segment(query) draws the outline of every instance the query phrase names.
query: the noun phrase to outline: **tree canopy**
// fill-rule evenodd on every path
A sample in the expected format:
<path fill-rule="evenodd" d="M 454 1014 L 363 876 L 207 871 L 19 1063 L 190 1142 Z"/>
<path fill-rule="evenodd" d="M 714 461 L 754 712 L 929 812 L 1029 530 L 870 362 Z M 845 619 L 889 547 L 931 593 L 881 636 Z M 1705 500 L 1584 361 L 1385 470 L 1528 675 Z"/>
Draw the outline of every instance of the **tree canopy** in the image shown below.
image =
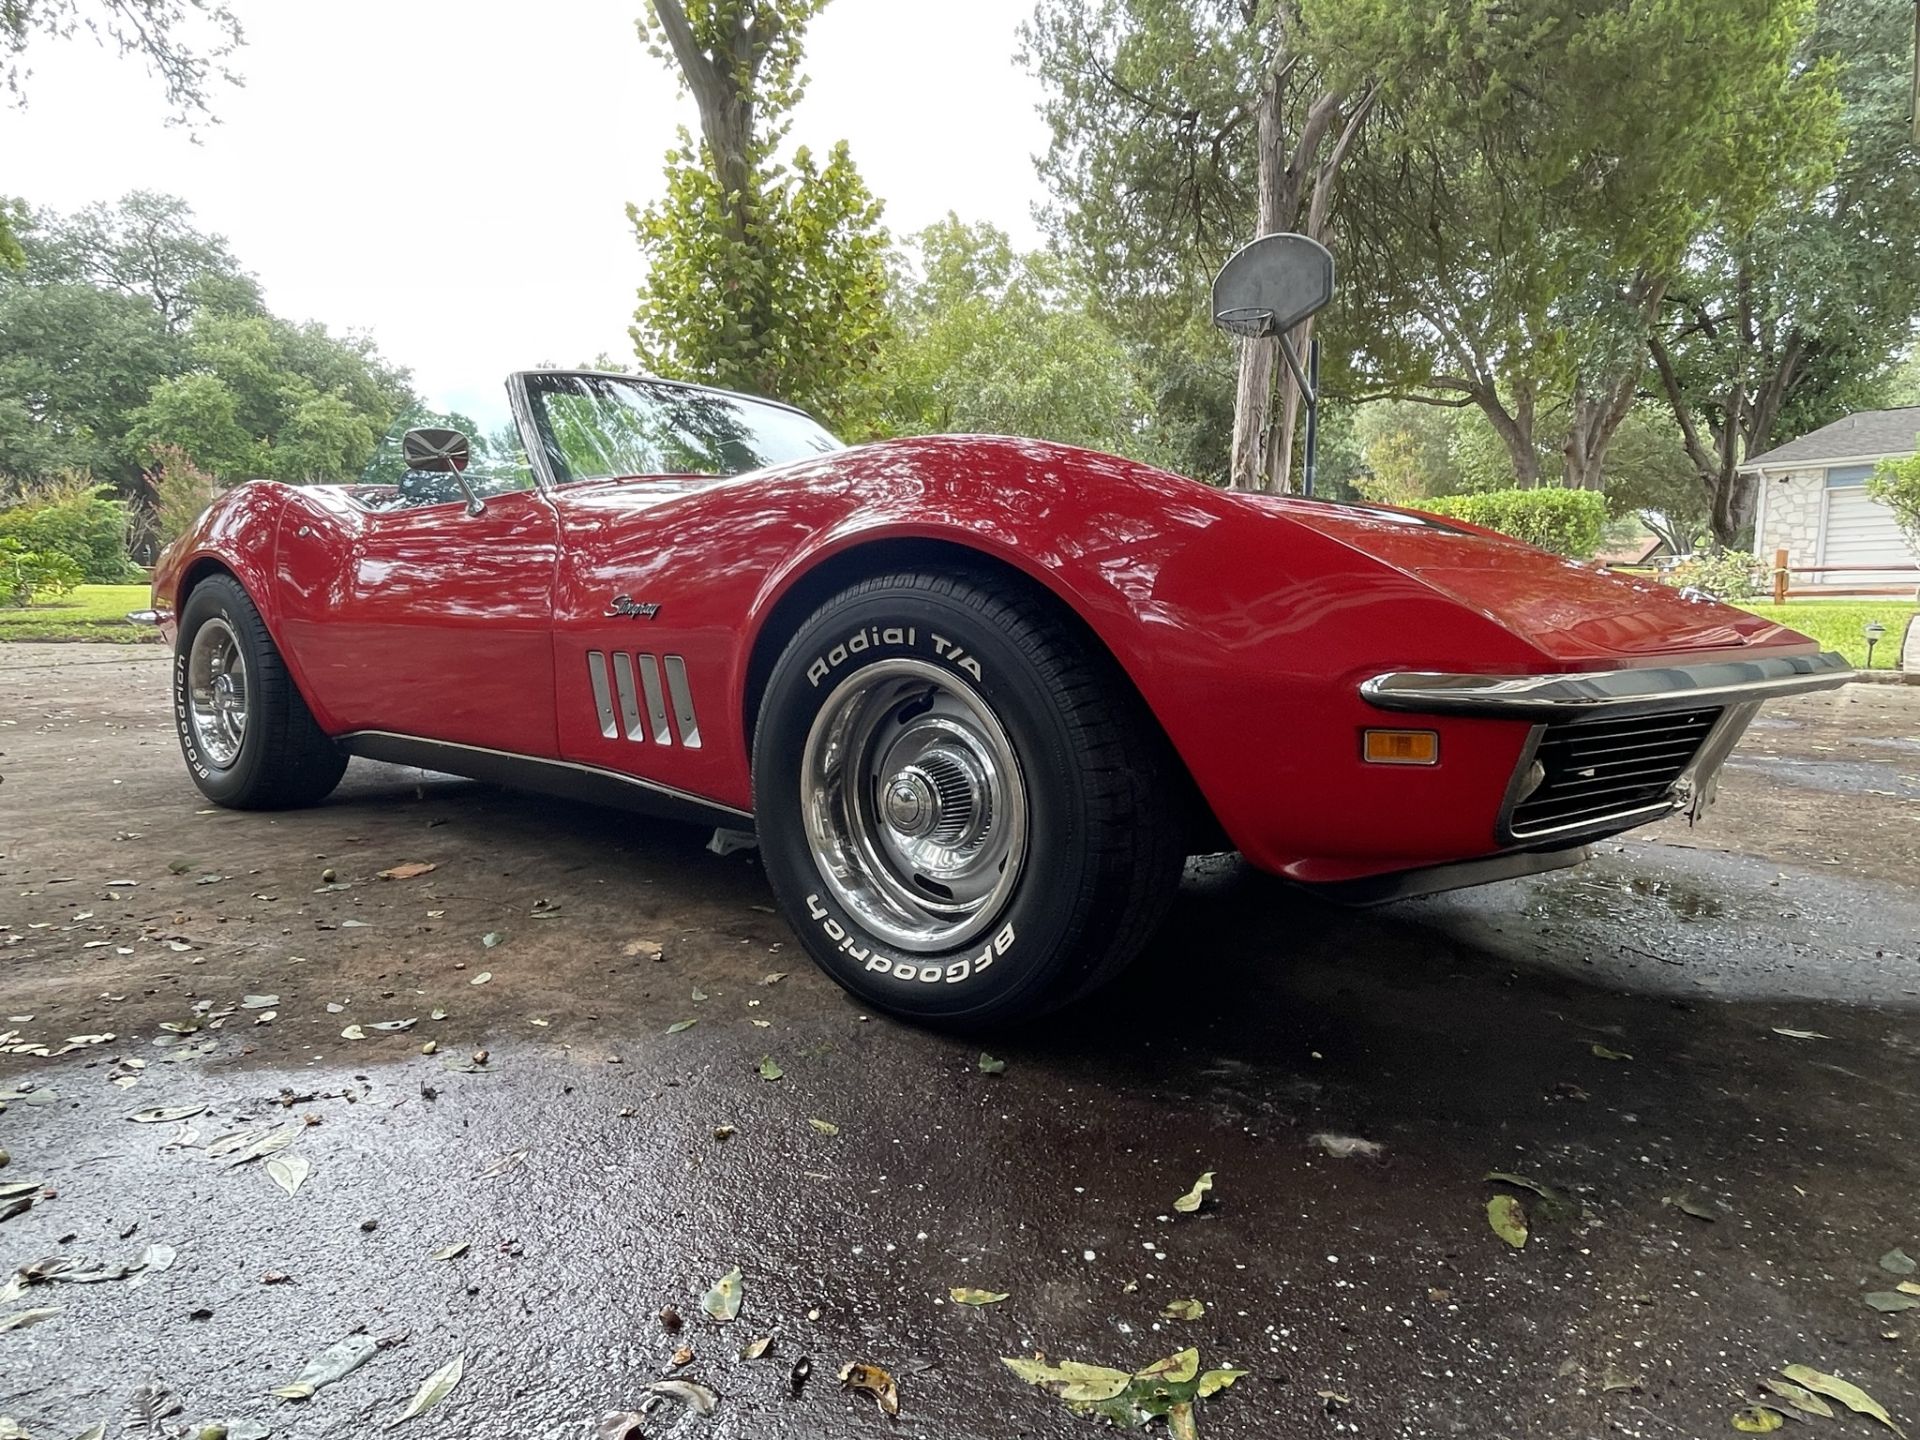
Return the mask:
<path fill-rule="evenodd" d="M 848 429 L 866 422 L 858 407 L 886 327 L 886 233 L 881 227 L 881 205 L 867 190 L 843 140 L 830 148 L 823 164 L 806 145 L 781 158 L 805 81 L 799 70 L 805 28 L 826 0 L 651 0 L 639 31 L 652 57 L 674 68 L 699 108 L 701 139 L 682 129 L 666 161 L 666 195 L 652 206 L 628 208 L 648 270 L 632 332 L 636 352 L 649 371 L 785 399 Z"/>

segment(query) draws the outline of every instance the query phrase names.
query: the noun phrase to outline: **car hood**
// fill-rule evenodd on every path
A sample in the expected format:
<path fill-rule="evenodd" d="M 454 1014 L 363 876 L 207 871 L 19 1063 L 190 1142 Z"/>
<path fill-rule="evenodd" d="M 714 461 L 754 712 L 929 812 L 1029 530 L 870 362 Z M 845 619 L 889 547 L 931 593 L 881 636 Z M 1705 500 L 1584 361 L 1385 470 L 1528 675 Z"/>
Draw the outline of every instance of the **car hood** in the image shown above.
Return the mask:
<path fill-rule="evenodd" d="M 1688 653 L 1745 650 L 1755 647 L 1813 648 L 1805 636 L 1750 613 L 1646 578 L 1609 573 L 1590 564 L 1555 556 L 1502 536 L 1413 512 L 1276 498 L 1290 519 L 1400 572 L 1502 626 L 1555 659 L 1575 666 Z"/>

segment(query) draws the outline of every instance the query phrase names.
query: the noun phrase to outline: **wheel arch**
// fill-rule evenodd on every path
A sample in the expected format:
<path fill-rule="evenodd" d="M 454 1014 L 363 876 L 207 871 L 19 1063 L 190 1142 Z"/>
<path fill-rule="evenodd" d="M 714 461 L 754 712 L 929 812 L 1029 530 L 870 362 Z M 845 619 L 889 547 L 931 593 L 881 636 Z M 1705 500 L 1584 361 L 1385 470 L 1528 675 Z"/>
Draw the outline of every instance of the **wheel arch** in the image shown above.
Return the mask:
<path fill-rule="evenodd" d="M 820 605 L 837 593 L 865 579 L 901 570 L 967 571 L 1022 590 L 1040 599 L 1092 652 L 1104 658 L 1139 701 L 1140 712 L 1168 756 L 1184 801 L 1190 845 L 1195 851 L 1232 848 L 1222 826 L 1133 676 L 1101 635 L 1088 623 L 1070 597 L 1023 567 L 989 551 L 951 539 L 929 536 L 897 535 L 866 539 L 828 554 L 790 580 L 761 616 L 743 669 L 740 694 L 742 739 L 749 765 L 759 713 L 772 670 L 792 637 Z"/>

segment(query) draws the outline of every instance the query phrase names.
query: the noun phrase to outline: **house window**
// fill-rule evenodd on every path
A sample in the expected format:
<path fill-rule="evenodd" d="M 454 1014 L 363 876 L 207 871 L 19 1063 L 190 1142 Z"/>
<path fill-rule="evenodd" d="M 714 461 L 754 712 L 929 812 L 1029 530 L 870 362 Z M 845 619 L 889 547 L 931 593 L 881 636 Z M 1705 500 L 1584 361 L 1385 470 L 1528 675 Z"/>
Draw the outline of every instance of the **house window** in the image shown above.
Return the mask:
<path fill-rule="evenodd" d="M 1863 486 L 1876 470 L 1874 463 L 1833 467 L 1828 468 L 1825 473 L 1825 486 L 1830 489 Z"/>

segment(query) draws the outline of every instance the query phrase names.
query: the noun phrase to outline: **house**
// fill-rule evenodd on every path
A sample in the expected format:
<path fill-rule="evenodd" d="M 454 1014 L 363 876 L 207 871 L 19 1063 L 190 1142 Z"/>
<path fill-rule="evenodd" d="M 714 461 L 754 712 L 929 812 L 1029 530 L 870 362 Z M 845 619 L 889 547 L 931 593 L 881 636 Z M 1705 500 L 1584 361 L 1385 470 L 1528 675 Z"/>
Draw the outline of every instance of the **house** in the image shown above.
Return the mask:
<path fill-rule="evenodd" d="M 1793 568 L 1816 567 L 1815 573 L 1794 573 L 1790 581 L 1797 592 L 1824 587 L 1910 589 L 1920 577 L 1920 560 L 1900 530 L 1891 509 L 1867 496 L 1864 486 L 1881 459 L 1910 457 L 1920 445 L 1920 406 L 1854 414 L 1749 459 L 1742 469 L 1759 477 L 1754 550 L 1769 563 L 1777 550 L 1785 549 Z"/>
<path fill-rule="evenodd" d="M 1643 533 L 1630 541 L 1602 551 L 1594 557 L 1594 564 L 1611 568 L 1650 568 L 1673 557 L 1673 551 L 1665 538 Z"/>

